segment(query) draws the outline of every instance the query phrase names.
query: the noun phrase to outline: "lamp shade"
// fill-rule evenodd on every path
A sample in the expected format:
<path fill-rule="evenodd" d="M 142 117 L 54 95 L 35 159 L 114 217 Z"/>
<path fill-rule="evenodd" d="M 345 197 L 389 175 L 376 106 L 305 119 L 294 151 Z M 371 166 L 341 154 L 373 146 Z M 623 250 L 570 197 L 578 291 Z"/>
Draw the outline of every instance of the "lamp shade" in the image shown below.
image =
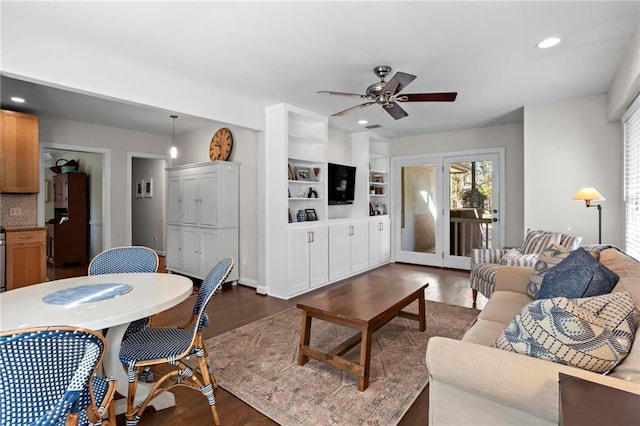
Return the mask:
<path fill-rule="evenodd" d="M 596 190 L 597 189 L 590 187 L 580 189 L 574 196 L 572 200 L 584 200 L 589 207 L 591 201 L 602 201 L 606 199 Z"/>

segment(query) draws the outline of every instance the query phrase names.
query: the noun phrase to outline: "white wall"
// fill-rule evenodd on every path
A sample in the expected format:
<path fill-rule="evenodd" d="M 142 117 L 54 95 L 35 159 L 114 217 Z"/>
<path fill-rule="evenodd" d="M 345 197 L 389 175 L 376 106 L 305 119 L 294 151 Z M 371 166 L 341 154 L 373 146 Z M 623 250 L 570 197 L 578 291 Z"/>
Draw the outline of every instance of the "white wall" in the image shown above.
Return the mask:
<path fill-rule="evenodd" d="M 608 112 L 610 121 L 615 121 L 620 120 L 623 114 L 638 94 L 640 94 L 640 27 L 629 45 L 627 52 L 612 81 L 609 88 L 609 97 Z"/>
<path fill-rule="evenodd" d="M 103 225 L 109 224 L 111 241 L 110 247 L 125 245 L 128 239 L 126 233 L 127 198 L 128 194 L 126 181 L 127 177 L 127 152 L 131 151 L 166 155 L 171 142 L 171 137 L 79 122 L 62 120 L 44 116 L 40 116 L 40 142 L 45 143 L 78 146 L 78 150 L 82 150 L 82 147 L 94 147 L 108 149 L 111 156 L 111 169 L 105 171 L 109 182 L 111 194 L 111 202 L 110 217 L 103 218 Z"/>
<path fill-rule="evenodd" d="M 175 166 L 209 161 L 209 144 L 215 132 L 222 127 L 230 128 L 233 138 L 233 146 L 229 161 L 240 162 L 239 174 L 240 202 L 239 217 L 239 253 L 240 259 L 236 261 L 236 265 L 239 269 L 239 281 L 243 284 L 257 287 L 258 279 L 257 202 L 258 197 L 257 180 L 257 159 L 259 132 L 240 127 L 232 126 L 220 123 L 213 123 L 210 127 L 203 128 L 189 133 L 185 133 L 176 138 L 176 145 L 178 149 L 178 157 L 172 161 Z M 176 123 L 176 128 L 179 129 L 179 118 Z"/>
<path fill-rule="evenodd" d="M 502 217 L 505 222 L 505 245 L 510 246 L 518 246 L 522 244 L 524 232 L 523 207 L 524 203 L 522 190 L 524 177 L 523 172 L 523 125 L 519 124 L 512 124 L 417 136 L 391 140 L 390 153 L 391 157 L 410 155 L 442 153 L 500 147 L 505 147 L 505 180 L 506 184 L 505 193 L 506 205 Z"/>
<path fill-rule="evenodd" d="M 582 201 L 575 201 L 571 198 L 583 187 L 595 187 L 606 199 L 602 204 L 602 242 L 622 246 L 623 240 L 622 161 L 623 155 L 621 122 L 608 123 L 608 99 L 606 93 L 582 98 L 561 101 L 556 103 L 525 107 L 524 125 L 524 222 L 526 227 L 570 232 L 583 237 L 582 244 L 598 243 L 598 225 L 597 208 L 587 209 Z"/>
<path fill-rule="evenodd" d="M 164 224 L 165 188 L 166 174 L 164 160 L 133 157 L 132 162 L 132 182 L 133 186 L 131 190 L 132 236 L 132 245 L 140 245 L 148 247 L 162 254 L 165 250 L 164 235 Z M 137 197 L 135 189 L 137 181 L 152 179 L 152 197 Z"/>

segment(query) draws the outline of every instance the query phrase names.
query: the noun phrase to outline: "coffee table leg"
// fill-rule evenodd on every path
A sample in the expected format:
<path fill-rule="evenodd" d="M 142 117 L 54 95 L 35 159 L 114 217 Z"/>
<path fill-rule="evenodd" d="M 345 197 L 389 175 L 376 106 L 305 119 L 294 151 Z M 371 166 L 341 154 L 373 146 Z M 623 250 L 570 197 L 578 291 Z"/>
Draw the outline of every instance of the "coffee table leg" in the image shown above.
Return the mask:
<path fill-rule="evenodd" d="M 372 332 L 370 327 L 366 326 L 362 328 L 361 337 L 361 345 L 360 364 L 363 368 L 363 375 L 359 379 L 358 387 L 359 391 L 363 391 L 367 388 L 369 384 L 370 362 L 371 352 L 372 336 Z"/>
<path fill-rule="evenodd" d="M 419 303 L 419 313 L 418 311 L 419 319 L 419 330 L 421 331 L 425 331 L 426 329 L 426 323 L 425 302 L 424 291 L 421 291 L 418 299 Z"/>
<path fill-rule="evenodd" d="M 310 336 L 311 322 L 312 318 L 308 315 L 307 311 L 303 310 L 301 318 L 301 322 L 300 343 L 298 354 L 298 365 L 303 365 L 307 363 L 309 358 L 304 352 L 304 349 L 309 346 L 310 340 Z"/>

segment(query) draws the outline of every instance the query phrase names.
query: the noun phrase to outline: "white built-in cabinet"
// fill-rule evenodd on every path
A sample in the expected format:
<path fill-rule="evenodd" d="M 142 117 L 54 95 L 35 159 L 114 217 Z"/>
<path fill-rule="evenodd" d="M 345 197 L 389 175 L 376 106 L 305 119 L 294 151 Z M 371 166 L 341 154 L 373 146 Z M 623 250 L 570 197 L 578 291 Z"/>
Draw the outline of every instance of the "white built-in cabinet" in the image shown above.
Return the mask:
<path fill-rule="evenodd" d="M 369 251 L 369 260 L 368 258 L 369 267 L 375 267 L 389 262 L 391 255 L 390 245 L 391 241 L 390 226 L 390 221 L 388 216 L 374 216 L 369 219 Z"/>
<path fill-rule="evenodd" d="M 369 268 L 368 244 L 369 238 L 369 228 L 367 218 L 358 220 L 340 221 L 329 226 L 329 280 L 334 281 L 363 271 Z"/>
<path fill-rule="evenodd" d="M 168 182 L 167 211 L 167 246 L 166 255 L 167 269 L 172 272 L 177 272 L 203 280 L 219 260 L 226 257 L 232 257 L 236 264 L 227 281 L 238 281 L 239 233 L 239 188 L 238 162 L 214 162 L 179 166 L 167 169 Z"/>
<path fill-rule="evenodd" d="M 287 299 L 388 262 L 390 258 L 389 216 L 383 215 L 369 218 L 369 201 L 386 200 L 388 180 L 388 142 L 368 132 L 352 135 L 352 165 L 356 167 L 356 192 L 353 206 L 339 206 L 350 213 L 348 218 L 335 219 L 330 216 L 327 200 L 327 167 L 328 117 L 286 104 L 280 104 L 266 108 L 266 124 L 263 143 L 258 144 L 259 208 L 259 275 L 258 292 L 283 299 Z M 375 173 L 385 175 L 377 185 L 386 188 L 377 194 L 369 194 L 370 181 Z M 317 220 L 297 222 L 297 211 L 313 209 Z M 309 187 L 317 197 L 308 198 Z M 308 180 L 301 179 L 301 175 L 309 175 Z"/>
<path fill-rule="evenodd" d="M 298 294 L 323 285 L 328 282 L 328 247 L 329 239 L 327 225 L 316 225 L 314 226 L 293 228 L 288 231 L 288 251 L 289 255 L 288 270 L 288 292 L 292 295 Z"/>

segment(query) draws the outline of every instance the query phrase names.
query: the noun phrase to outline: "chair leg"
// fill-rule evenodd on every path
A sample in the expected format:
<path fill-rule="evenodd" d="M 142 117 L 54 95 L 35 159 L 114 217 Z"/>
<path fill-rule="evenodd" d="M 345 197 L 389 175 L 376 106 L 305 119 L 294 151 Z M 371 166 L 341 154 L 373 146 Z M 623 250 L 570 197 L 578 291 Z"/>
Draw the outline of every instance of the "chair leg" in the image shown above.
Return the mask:
<path fill-rule="evenodd" d="M 208 399 L 215 425 L 221 425 L 216 405 L 214 392 L 213 391 L 213 386 L 214 382 L 212 379 L 213 375 L 209 366 L 206 360 L 206 351 L 204 348 L 204 343 L 200 334 L 198 335 L 196 345 L 203 349 L 196 350 L 196 354 L 203 381 L 203 387 L 200 389 L 204 396 Z"/>
<path fill-rule="evenodd" d="M 475 304 L 477 299 L 478 290 L 474 289 L 472 289 L 472 294 L 473 304 Z"/>
<path fill-rule="evenodd" d="M 126 426 L 134 426 L 138 424 L 139 418 L 138 411 L 135 405 L 135 398 L 137 387 L 137 383 L 138 373 L 137 368 L 133 367 L 129 367 L 128 372 L 128 380 L 127 403 L 127 407 L 125 415 L 126 421 Z"/>

